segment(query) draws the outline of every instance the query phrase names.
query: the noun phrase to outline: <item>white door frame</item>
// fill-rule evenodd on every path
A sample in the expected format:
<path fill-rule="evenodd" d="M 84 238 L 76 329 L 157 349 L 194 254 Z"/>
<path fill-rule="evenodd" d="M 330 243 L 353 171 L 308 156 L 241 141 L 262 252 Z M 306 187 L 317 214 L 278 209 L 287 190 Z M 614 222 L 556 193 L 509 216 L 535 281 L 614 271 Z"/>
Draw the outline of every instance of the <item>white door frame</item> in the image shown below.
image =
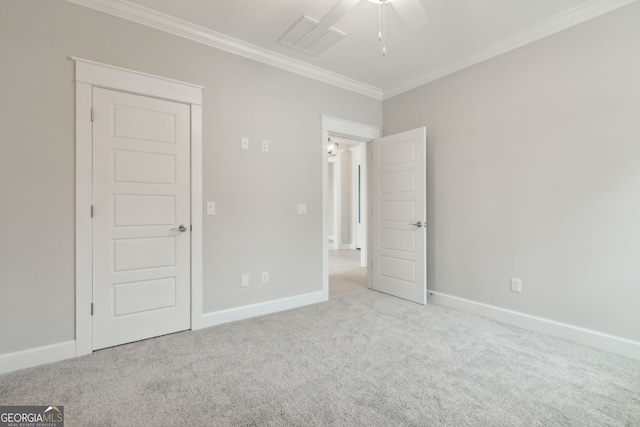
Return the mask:
<path fill-rule="evenodd" d="M 93 336 L 91 311 L 92 295 L 92 221 L 90 215 L 93 195 L 92 176 L 92 131 L 91 116 L 93 87 L 99 87 L 189 104 L 191 108 L 191 222 L 193 229 L 191 240 L 191 329 L 199 328 L 202 321 L 202 269 L 203 265 L 202 240 L 203 236 L 202 197 L 202 109 L 203 87 L 195 85 L 79 58 L 71 57 L 75 62 L 76 114 L 76 162 L 75 253 L 76 267 L 75 290 L 75 325 L 76 357 L 93 352 Z"/>
<path fill-rule="evenodd" d="M 324 115 L 322 115 L 322 139 L 321 143 L 322 167 L 322 279 L 322 289 L 324 300 L 328 300 L 329 293 L 328 280 L 328 241 L 329 231 L 327 214 L 325 208 L 328 204 L 328 178 L 327 139 L 332 135 L 363 142 L 368 142 L 374 139 L 380 138 L 382 134 L 381 128 Z M 361 255 L 366 258 L 369 272 L 368 282 L 370 288 L 371 284 L 370 276 L 371 272 L 370 264 L 369 249 L 371 242 L 368 217 L 369 219 L 370 213 L 368 207 L 364 216 L 364 225 L 368 235 L 366 249 L 363 246 Z M 364 167 L 363 175 L 368 176 L 366 165 L 369 157 L 366 149 L 368 144 L 363 144 L 362 163 Z M 366 187 L 370 190 L 370 184 Z M 368 194 L 365 199 L 368 201 Z"/>

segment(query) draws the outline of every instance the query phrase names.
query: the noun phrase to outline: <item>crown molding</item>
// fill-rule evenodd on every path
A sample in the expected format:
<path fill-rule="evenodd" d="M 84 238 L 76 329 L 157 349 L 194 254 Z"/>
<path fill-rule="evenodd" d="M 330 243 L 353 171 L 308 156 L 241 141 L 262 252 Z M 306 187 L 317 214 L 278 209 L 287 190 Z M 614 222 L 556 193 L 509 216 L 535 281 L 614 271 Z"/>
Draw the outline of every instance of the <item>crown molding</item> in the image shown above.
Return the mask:
<path fill-rule="evenodd" d="M 333 72 L 306 63 L 223 34 L 165 14 L 134 4 L 125 0 L 66 0 L 66 1 L 121 18 L 225 51 L 260 62 L 297 74 L 379 100 L 383 100 L 383 93 L 382 89 L 372 86 Z"/>
<path fill-rule="evenodd" d="M 582 5 L 578 6 L 535 25 L 515 33 L 476 52 L 454 63 L 418 75 L 399 83 L 384 91 L 383 99 L 387 99 L 471 66 L 553 34 L 626 5 L 633 3 L 638 0 L 592 0 Z"/>
<path fill-rule="evenodd" d="M 137 5 L 126 0 L 66 0 L 66 1 L 118 17 L 241 56 L 379 100 L 385 100 L 517 48 L 626 5 L 633 3 L 638 0 L 591 0 L 583 4 L 509 36 L 455 62 L 440 68 L 430 70 L 396 84 L 385 90 L 381 89 L 263 48 L 177 18 Z"/>

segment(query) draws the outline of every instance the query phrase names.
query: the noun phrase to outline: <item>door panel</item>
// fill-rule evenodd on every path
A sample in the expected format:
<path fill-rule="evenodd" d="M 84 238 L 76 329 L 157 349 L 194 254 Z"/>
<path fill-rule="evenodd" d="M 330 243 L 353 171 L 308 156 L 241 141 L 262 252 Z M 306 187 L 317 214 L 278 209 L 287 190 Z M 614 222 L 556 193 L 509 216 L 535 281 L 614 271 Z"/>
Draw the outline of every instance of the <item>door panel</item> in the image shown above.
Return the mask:
<path fill-rule="evenodd" d="M 109 90 L 94 88 L 93 99 L 94 114 L 93 131 L 93 252 L 94 350 L 187 329 L 190 325 L 190 111 L 188 105 Z M 185 225 L 185 233 L 178 230 L 179 225 Z"/>
<path fill-rule="evenodd" d="M 115 151 L 114 166 L 114 181 L 125 183 L 144 183 L 167 184 L 175 184 L 176 172 L 175 156 L 164 154 L 157 154 L 118 150 Z M 144 169 L 136 166 L 141 164 L 145 164 Z"/>
<path fill-rule="evenodd" d="M 114 126 L 114 135 L 120 138 L 127 138 L 140 141 L 168 143 L 174 145 L 176 144 L 175 134 L 176 130 L 176 117 L 173 113 L 158 110 L 152 106 L 148 108 L 144 105 L 135 105 L 137 106 L 113 104 Z"/>
<path fill-rule="evenodd" d="M 153 226 L 170 225 L 175 224 L 176 208 L 176 198 L 173 196 L 120 195 L 113 195 L 114 218 L 115 226 Z"/>
<path fill-rule="evenodd" d="M 379 202 L 379 219 L 382 221 L 395 222 L 402 221 L 404 222 L 411 221 L 416 217 L 415 201 L 411 200 L 383 200 Z"/>
<path fill-rule="evenodd" d="M 373 141 L 372 172 L 373 266 L 373 289 L 426 305 L 426 132 L 425 127 L 399 134 L 386 137 Z"/>
<path fill-rule="evenodd" d="M 148 311 L 175 307 L 176 281 L 174 277 L 167 278 L 127 283 L 120 283 L 114 286 L 115 312 L 115 316 L 120 316 Z"/>
<path fill-rule="evenodd" d="M 414 251 L 416 244 L 416 233 L 412 230 L 398 230 L 380 229 L 380 248 L 398 251 L 410 252 Z"/>
<path fill-rule="evenodd" d="M 175 266 L 176 258 L 175 249 L 175 238 L 171 237 L 157 237 L 153 238 L 121 239 L 114 239 L 114 270 L 119 271 L 154 268 L 159 267 Z"/>
<path fill-rule="evenodd" d="M 409 170 L 411 171 L 404 171 L 382 174 L 380 176 L 380 194 L 387 194 L 410 191 L 415 191 L 414 185 L 415 181 L 415 171 Z"/>

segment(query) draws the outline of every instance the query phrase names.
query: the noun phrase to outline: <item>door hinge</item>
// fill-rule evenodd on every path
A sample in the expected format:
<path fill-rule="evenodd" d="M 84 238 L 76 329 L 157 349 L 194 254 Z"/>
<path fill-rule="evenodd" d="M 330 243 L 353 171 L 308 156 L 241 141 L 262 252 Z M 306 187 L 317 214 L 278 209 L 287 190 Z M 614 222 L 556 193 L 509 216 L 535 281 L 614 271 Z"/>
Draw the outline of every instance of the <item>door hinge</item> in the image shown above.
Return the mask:
<path fill-rule="evenodd" d="M 90 217 L 93 218 L 94 214 L 94 207 L 95 206 L 91 205 L 90 212 Z"/>
<path fill-rule="evenodd" d="M 90 115 L 92 123 L 94 120 L 94 108 L 92 107 L 90 111 Z"/>
<path fill-rule="evenodd" d="M 95 304 L 91 303 L 91 313 L 92 317 L 94 313 L 94 305 Z"/>
<path fill-rule="evenodd" d="M 194 226 L 190 225 L 190 231 L 193 231 L 193 227 Z"/>

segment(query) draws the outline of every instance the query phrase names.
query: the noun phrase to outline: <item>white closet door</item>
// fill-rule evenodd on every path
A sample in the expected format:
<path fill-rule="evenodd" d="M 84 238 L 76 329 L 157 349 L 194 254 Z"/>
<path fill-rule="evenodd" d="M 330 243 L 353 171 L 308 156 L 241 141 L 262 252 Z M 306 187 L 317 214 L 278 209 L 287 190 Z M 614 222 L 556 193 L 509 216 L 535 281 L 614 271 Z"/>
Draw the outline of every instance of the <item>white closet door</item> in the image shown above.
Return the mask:
<path fill-rule="evenodd" d="M 94 212 L 93 223 L 93 348 L 98 349 L 183 330 L 190 327 L 190 107 L 184 104 L 104 89 L 93 88 L 93 199 Z"/>

